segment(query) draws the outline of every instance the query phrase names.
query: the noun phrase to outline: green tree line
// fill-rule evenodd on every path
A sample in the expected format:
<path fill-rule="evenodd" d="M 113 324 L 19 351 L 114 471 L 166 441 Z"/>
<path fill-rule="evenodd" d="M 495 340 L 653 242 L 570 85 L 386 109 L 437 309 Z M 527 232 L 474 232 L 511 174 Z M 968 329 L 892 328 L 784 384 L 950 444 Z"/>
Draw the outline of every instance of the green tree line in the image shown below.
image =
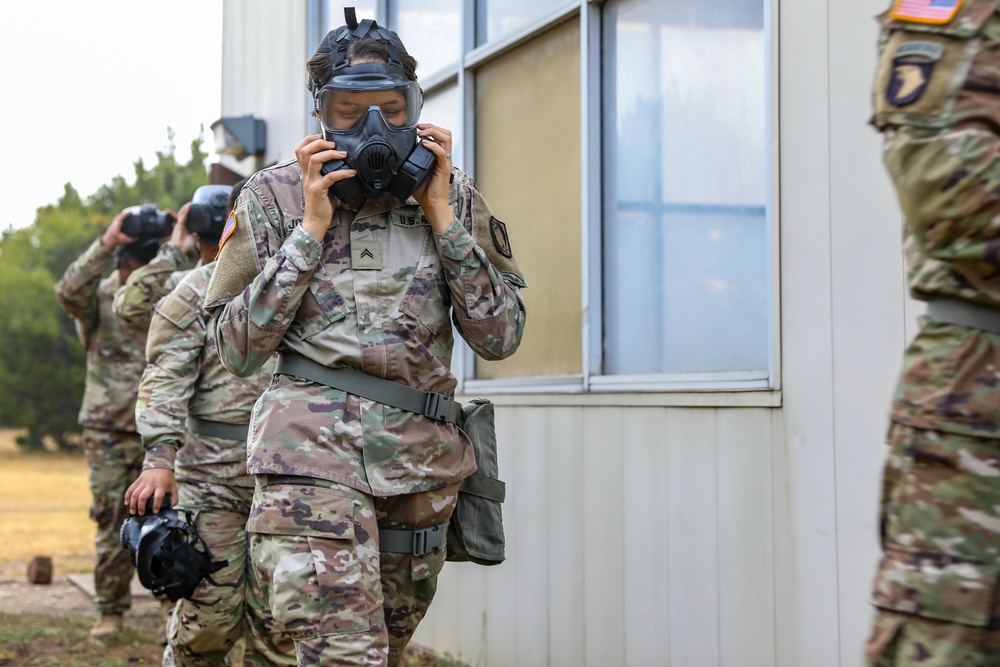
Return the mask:
<path fill-rule="evenodd" d="M 19 229 L 9 229 L 0 235 L 0 427 L 23 429 L 16 442 L 24 449 L 42 449 L 47 440 L 62 449 L 70 447 L 74 435 L 81 431 L 76 421 L 83 393 L 85 374 L 85 354 L 71 318 L 62 311 L 54 295 L 54 286 L 67 267 L 102 233 L 115 215 L 127 206 L 149 203 L 175 211 L 190 199 L 196 188 L 209 182 L 202 135 L 191 143 L 191 158 L 185 163 L 176 162 L 172 131 L 168 128 L 168 146 L 156 154 L 156 163 L 148 167 L 141 158 L 133 162 L 135 179 L 131 183 L 119 175 L 84 200 L 70 182 L 57 203 L 38 208 L 32 225 Z"/>

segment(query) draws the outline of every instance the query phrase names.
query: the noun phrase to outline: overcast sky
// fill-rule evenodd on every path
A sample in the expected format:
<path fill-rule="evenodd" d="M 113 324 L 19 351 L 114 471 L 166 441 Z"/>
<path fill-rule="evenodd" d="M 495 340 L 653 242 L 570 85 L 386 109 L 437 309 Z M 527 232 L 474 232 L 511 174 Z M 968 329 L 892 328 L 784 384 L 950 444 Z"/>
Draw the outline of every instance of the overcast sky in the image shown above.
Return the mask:
<path fill-rule="evenodd" d="M 222 0 L 172 0 L 166 3 L 141 0 L 43 0 L 6 3 L 0 11 L 0 161 L 1 230 L 31 224 L 37 207 L 55 202 L 62 195 L 64 183 L 71 182 L 84 198 L 119 174 L 134 182 L 133 162 L 141 156 L 149 166 L 168 142 L 167 126 L 175 132 L 176 155 L 182 161 L 190 157 L 188 146 L 204 125 L 206 151 L 214 151 L 209 125 L 220 116 Z"/>

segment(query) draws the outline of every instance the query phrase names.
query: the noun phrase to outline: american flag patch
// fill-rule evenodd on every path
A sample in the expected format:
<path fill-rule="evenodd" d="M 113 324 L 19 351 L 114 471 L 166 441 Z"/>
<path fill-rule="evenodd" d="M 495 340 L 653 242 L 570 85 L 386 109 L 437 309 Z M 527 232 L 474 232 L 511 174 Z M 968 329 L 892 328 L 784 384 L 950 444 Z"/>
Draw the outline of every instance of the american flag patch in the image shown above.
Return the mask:
<path fill-rule="evenodd" d="M 891 13 L 892 18 L 904 21 L 931 24 L 944 24 L 949 22 L 954 18 L 962 4 L 963 0 L 896 0 Z"/>
<path fill-rule="evenodd" d="M 236 224 L 235 211 L 232 211 L 229 216 L 223 230 L 219 244 L 220 250 L 228 238 L 232 235 L 236 228 Z"/>

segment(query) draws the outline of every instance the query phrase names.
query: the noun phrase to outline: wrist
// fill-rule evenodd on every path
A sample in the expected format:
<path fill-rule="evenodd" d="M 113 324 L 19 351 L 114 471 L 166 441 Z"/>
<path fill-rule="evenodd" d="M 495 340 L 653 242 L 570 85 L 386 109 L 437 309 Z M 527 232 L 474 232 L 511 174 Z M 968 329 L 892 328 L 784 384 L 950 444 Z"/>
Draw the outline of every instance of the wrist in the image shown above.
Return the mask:
<path fill-rule="evenodd" d="M 330 220 L 326 220 L 312 216 L 305 216 L 300 226 L 316 240 L 322 244 L 327 231 L 330 225 Z"/>
<path fill-rule="evenodd" d="M 450 227 L 455 219 L 455 215 L 451 208 L 447 206 L 443 206 L 430 210 L 425 210 L 425 215 L 433 230 L 439 234 L 446 232 Z"/>

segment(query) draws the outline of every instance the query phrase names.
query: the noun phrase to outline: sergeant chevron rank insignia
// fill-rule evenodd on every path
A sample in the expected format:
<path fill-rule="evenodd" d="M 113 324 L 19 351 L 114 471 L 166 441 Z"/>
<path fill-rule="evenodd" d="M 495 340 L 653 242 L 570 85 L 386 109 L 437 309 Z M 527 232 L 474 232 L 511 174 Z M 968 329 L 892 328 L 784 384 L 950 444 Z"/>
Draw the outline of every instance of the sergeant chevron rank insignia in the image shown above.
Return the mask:
<path fill-rule="evenodd" d="M 927 88 L 934 70 L 944 51 L 943 45 L 928 41 L 915 41 L 901 44 L 893 58 L 892 69 L 885 93 L 886 99 L 891 105 L 899 107 L 910 105 L 917 101 Z"/>
<path fill-rule="evenodd" d="M 351 245 L 352 263 L 353 270 L 381 270 L 383 267 L 382 252 L 381 244 L 376 241 L 352 241 Z"/>

